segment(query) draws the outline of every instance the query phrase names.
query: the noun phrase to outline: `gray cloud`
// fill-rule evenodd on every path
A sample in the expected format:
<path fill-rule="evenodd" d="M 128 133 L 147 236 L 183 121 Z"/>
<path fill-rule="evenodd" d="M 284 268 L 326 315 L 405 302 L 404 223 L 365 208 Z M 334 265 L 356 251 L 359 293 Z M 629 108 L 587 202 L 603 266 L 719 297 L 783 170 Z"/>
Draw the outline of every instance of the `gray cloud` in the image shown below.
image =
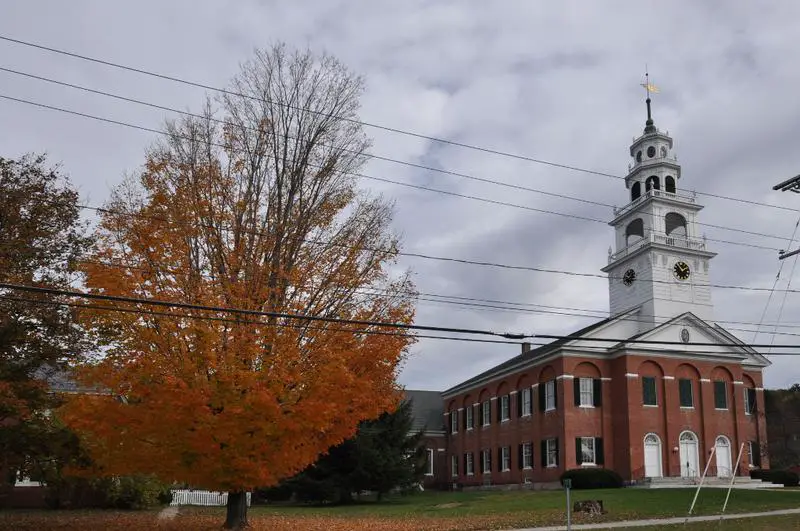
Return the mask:
<path fill-rule="evenodd" d="M 684 172 L 680 187 L 800 209 L 799 197 L 771 191 L 771 185 L 798 172 L 800 161 L 795 145 L 800 129 L 800 101 L 794 95 L 800 74 L 793 57 L 799 5 L 778 1 L 755 4 L 722 2 L 522 2 L 498 4 L 474 1 L 331 2 L 184 1 L 125 4 L 77 0 L 66 4 L 38 1 L 14 2 L 0 17 L 0 32 L 222 87 L 254 49 L 283 39 L 293 46 L 331 52 L 367 79 L 362 116 L 367 121 L 619 175 L 626 173 L 629 142 L 645 125 L 640 76 L 646 63 L 663 92 L 653 98 L 656 124 L 673 135 Z M 428 193 L 366 180 L 363 184 L 397 200 L 397 230 L 403 234 L 408 251 L 586 272 L 599 272 L 613 236 L 609 226 Z M 153 135 L 0 101 L 0 142 L 5 156 L 47 149 L 92 202 L 100 203 L 125 172 L 137 168 Z M 621 180 L 543 166 L 370 129 L 375 153 L 516 184 L 622 206 L 628 195 Z M 579 308 L 608 309 L 606 280 L 483 268 L 407 258 L 400 265 L 413 268 L 419 291 Z M 198 109 L 204 91 L 0 42 L 2 65 L 180 108 Z M 416 345 L 400 379 L 411 387 L 442 389 L 517 353 L 517 347 L 425 340 Z M 610 219 L 611 209 L 512 190 L 373 160 L 367 174 L 588 217 Z M 568 332 L 592 320 L 571 316 L 491 311 L 421 302 L 417 322 L 501 330 Z M 2 92 L 152 127 L 162 124 L 163 113 L 1 74 Z M 713 242 L 712 280 L 719 284 L 771 286 L 779 265 L 774 251 Z M 785 236 L 790 235 L 799 214 L 701 196 L 702 222 Z M 717 319 L 758 322 L 767 303 L 768 293 L 717 289 L 714 293 Z M 769 386 L 784 386 L 800 379 L 797 358 L 777 358 L 765 377 Z M 708 237 L 781 248 L 781 241 L 708 227 Z M 790 293 L 779 318 L 783 324 L 800 322 L 800 298 Z M 764 322 L 776 322 L 783 294 L 774 293 Z M 786 288 L 793 265 L 785 263 L 778 289 Z M 776 336 L 775 343 L 793 342 L 793 336 Z M 770 342 L 770 334 L 758 334 L 759 342 Z M 736 332 L 749 342 L 753 334 Z"/>

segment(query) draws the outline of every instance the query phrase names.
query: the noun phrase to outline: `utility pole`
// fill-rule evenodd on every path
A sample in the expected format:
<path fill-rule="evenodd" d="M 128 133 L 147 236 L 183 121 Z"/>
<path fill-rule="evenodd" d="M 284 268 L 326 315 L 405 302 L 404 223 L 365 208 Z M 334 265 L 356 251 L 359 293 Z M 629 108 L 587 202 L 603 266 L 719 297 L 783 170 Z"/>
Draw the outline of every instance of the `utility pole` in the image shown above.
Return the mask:
<path fill-rule="evenodd" d="M 798 175 L 773 186 L 773 190 L 785 192 L 788 191 L 796 193 L 800 193 L 800 175 Z M 779 250 L 779 261 L 795 255 L 800 254 L 800 248 L 791 251 Z"/>

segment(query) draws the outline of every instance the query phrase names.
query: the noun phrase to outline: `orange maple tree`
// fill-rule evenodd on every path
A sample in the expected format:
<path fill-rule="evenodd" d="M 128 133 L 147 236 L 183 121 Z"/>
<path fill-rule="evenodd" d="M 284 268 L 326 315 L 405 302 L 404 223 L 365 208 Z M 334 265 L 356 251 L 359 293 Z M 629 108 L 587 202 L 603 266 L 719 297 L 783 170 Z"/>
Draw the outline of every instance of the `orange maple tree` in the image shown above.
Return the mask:
<path fill-rule="evenodd" d="M 250 97 L 227 95 L 207 105 L 203 114 L 168 124 L 169 138 L 149 151 L 144 168 L 115 190 L 99 223 L 97 250 L 85 269 L 87 288 L 96 293 L 190 303 L 197 305 L 376 322 L 410 323 L 413 318 L 412 287 L 407 274 L 393 270 L 399 241 L 391 231 L 392 205 L 359 189 L 351 173 L 363 164 L 368 141 L 355 120 L 362 83 L 333 58 L 291 53 L 278 46 L 258 53 L 233 81 L 231 91 Z M 83 318 L 108 342 L 102 356 L 82 368 L 81 377 L 110 391 L 106 394 L 76 397 L 65 409 L 62 417 L 83 437 L 99 468 L 107 474 L 151 473 L 166 481 L 183 481 L 195 487 L 229 491 L 227 528 L 247 525 L 244 491 L 270 485 L 303 469 L 328 448 L 353 435 L 360 420 L 375 417 L 399 403 L 396 370 L 413 338 L 402 331 L 378 325 L 312 321 L 260 315 L 106 302 L 83 311 Z"/>

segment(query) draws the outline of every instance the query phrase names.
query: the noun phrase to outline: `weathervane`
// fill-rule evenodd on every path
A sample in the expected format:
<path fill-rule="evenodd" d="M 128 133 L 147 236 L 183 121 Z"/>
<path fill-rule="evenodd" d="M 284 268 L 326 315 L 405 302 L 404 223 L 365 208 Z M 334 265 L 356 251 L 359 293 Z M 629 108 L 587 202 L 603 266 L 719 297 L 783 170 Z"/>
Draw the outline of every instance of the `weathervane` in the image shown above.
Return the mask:
<path fill-rule="evenodd" d="M 651 93 L 655 94 L 659 93 L 659 89 L 654 85 L 650 83 L 648 70 L 646 65 L 645 82 L 640 85 L 645 88 L 647 97 L 646 99 L 647 111 L 647 118 L 645 130 L 645 133 L 655 132 L 656 130 L 652 119 L 651 112 L 651 99 L 650 97 Z"/>

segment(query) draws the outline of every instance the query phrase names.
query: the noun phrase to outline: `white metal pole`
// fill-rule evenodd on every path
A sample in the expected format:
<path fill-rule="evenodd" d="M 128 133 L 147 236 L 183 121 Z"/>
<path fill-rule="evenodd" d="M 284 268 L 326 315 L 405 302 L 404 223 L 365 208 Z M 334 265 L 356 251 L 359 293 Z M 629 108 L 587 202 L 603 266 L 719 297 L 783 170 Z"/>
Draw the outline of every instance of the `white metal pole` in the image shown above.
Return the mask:
<path fill-rule="evenodd" d="M 702 476 L 698 485 L 693 501 L 691 505 L 688 513 L 687 518 L 691 515 L 696 503 L 699 493 L 708 470 L 712 459 L 715 456 L 716 446 L 717 445 L 713 446 Z"/>
<path fill-rule="evenodd" d="M 738 455 L 736 465 L 734 469 L 725 500 L 720 517 L 722 518 L 727 506 L 731 492 L 736 476 L 736 472 L 739 467 L 745 444 L 746 443 L 742 443 Z"/>

